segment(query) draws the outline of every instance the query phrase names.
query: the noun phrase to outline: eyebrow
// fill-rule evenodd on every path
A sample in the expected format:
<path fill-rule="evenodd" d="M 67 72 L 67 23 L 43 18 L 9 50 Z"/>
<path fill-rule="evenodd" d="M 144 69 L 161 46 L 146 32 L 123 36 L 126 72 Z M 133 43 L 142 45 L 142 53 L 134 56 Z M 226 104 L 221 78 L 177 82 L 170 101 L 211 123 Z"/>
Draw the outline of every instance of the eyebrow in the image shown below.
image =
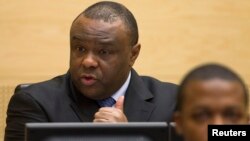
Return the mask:
<path fill-rule="evenodd" d="M 113 46 L 115 44 L 110 41 L 108 41 L 102 40 L 95 43 L 98 45 L 103 45 L 109 47 L 109 46 Z M 83 41 L 80 36 L 74 35 L 73 37 L 72 35 L 72 40 L 83 42 Z"/>
<path fill-rule="evenodd" d="M 191 108 L 192 111 L 207 110 L 209 110 L 211 109 L 206 106 L 199 105 L 201 106 L 196 106 Z"/>
<path fill-rule="evenodd" d="M 75 35 L 71 37 L 73 38 L 71 39 L 76 40 L 80 40 L 82 39 L 78 36 Z"/>

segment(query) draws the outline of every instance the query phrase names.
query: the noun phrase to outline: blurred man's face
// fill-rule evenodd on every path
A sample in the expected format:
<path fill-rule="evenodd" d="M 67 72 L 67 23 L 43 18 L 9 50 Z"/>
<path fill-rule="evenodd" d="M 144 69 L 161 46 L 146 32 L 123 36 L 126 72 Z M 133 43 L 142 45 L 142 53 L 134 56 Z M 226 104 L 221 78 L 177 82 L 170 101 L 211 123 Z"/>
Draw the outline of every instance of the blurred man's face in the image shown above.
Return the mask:
<path fill-rule="evenodd" d="M 139 45 L 131 46 L 129 33 L 123 22 L 119 19 L 111 23 L 109 22 L 105 22 L 102 20 L 89 19 L 81 15 L 73 24 L 71 29 L 70 38 L 71 42 L 70 59 L 70 71 L 73 82 L 77 89 L 84 95 L 89 98 L 94 99 L 102 99 L 110 96 L 117 91 L 126 80 L 129 72 L 136 58 L 139 53 L 140 47 Z"/>
<path fill-rule="evenodd" d="M 214 78 L 216 79 L 205 80 L 201 81 L 201 80 L 190 81 L 185 87 L 183 92 L 184 97 L 182 108 L 180 112 L 176 113 L 176 117 L 177 131 L 183 135 L 186 141 L 207 141 L 207 124 L 243 124 L 248 122 L 247 108 L 245 104 L 243 88 L 239 82 L 234 81 L 230 81 Z"/>

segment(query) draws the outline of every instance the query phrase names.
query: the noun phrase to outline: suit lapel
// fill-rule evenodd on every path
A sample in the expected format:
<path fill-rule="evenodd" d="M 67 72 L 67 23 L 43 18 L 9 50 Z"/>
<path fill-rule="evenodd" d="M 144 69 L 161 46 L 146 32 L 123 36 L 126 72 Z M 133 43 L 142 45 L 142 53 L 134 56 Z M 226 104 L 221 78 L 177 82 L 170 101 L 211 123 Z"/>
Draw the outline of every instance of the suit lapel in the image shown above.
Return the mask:
<path fill-rule="evenodd" d="M 152 103 L 151 103 L 147 101 L 153 98 L 153 96 L 150 91 L 146 88 L 143 81 L 137 73 L 132 69 L 131 78 L 129 86 L 126 92 L 125 98 L 124 111 L 129 121 L 148 121 L 155 107 L 156 106 Z"/>
<path fill-rule="evenodd" d="M 87 103 L 89 102 L 84 103 L 84 102 L 81 104 L 71 103 L 71 106 L 73 110 L 74 110 L 76 114 L 82 122 L 92 122 L 94 118 L 94 114 L 98 111 L 99 107 L 98 106 L 95 102 Z"/>
<path fill-rule="evenodd" d="M 72 101 L 73 100 L 70 105 L 73 110 L 79 119 L 80 120 L 83 122 L 92 122 L 94 118 L 94 114 L 98 111 L 99 107 L 97 103 L 93 100 L 87 98 L 78 92 L 73 85 L 72 81 L 70 84 L 70 97 L 72 97 Z"/>
<path fill-rule="evenodd" d="M 148 121 L 155 107 L 156 106 L 152 103 L 148 101 L 154 98 L 153 97 L 153 96 L 146 86 L 145 86 L 143 81 L 137 73 L 132 69 L 131 72 L 131 78 L 129 86 L 126 92 L 125 99 L 124 108 L 124 112 L 127 117 L 129 121 Z M 99 108 L 96 103 L 91 102 L 86 104 L 87 105 L 82 105 L 78 103 L 79 99 L 77 97 L 74 89 L 72 83 L 71 86 L 71 96 L 73 100 L 71 104 L 71 107 L 74 111 L 80 120 L 84 122 L 92 122 L 93 120 L 93 116 L 94 114 Z"/>

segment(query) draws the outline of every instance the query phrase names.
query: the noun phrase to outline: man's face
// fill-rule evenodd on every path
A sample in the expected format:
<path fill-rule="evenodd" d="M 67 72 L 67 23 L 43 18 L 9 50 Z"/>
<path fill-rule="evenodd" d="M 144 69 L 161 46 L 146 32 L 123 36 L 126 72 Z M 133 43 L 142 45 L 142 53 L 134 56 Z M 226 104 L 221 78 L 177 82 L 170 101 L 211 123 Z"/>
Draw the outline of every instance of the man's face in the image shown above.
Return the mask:
<path fill-rule="evenodd" d="M 138 54 L 140 49 L 140 45 L 138 44 L 132 47 L 130 43 L 129 32 L 121 20 L 119 19 L 111 23 L 109 22 L 105 22 L 102 20 L 89 19 L 81 15 L 73 24 L 71 29 L 70 38 L 70 43 L 71 47 L 70 54 L 70 71 L 73 82 L 77 89 L 83 94 L 87 97 L 93 99 L 102 99 L 110 96 L 117 91 L 126 80 L 129 72 Z"/>
<path fill-rule="evenodd" d="M 187 141 L 207 141 L 207 124 L 240 124 L 247 123 L 248 121 L 247 109 L 245 104 L 243 88 L 239 82 L 233 81 L 229 81 L 215 78 L 210 80 L 203 80 L 190 81 L 185 87 L 183 93 L 184 97 L 181 111 L 174 116 L 176 117 L 177 131 L 182 134 Z"/>

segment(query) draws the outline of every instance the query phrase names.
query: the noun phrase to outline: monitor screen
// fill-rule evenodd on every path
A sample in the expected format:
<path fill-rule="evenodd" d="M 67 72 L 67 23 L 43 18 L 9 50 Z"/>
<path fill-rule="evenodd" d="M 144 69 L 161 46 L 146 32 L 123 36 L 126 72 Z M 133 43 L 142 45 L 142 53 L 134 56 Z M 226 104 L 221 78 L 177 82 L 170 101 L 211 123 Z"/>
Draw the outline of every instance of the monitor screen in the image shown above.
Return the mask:
<path fill-rule="evenodd" d="M 62 123 L 27 123 L 25 126 L 25 141 L 168 141 L 168 124 L 164 122 L 140 122 L 118 123 L 81 123 L 77 122 L 69 123 L 66 122 Z"/>

